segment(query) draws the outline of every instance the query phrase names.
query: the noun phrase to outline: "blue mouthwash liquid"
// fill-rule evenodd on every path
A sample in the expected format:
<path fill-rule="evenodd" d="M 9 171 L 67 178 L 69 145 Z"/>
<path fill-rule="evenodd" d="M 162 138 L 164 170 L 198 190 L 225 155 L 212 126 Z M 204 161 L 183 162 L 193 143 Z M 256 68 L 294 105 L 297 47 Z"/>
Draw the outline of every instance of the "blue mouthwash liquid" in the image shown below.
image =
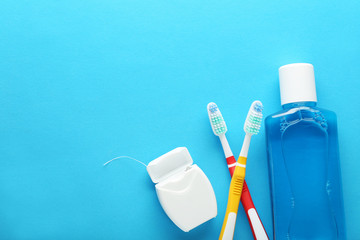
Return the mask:
<path fill-rule="evenodd" d="M 265 123 L 266 127 L 268 158 L 273 214 L 274 232 L 275 239 L 345 239 L 345 228 L 338 146 L 336 116 L 333 112 L 316 107 L 316 95 L 313 68 L 311 64 L 291 64 L 280 67 L 280 84 L 283 110 L 267 117 Z"/>

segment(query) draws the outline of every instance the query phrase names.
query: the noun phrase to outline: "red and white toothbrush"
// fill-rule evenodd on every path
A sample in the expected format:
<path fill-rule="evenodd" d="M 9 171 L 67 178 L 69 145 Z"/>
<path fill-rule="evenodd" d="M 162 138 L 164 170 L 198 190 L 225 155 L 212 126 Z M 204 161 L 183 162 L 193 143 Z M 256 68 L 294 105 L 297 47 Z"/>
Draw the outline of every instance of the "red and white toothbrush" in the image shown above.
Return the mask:
<path fill-rule="evenodd" d="M 212 102 L 207 105 L 208 114 L 212 129 L 215 135 L 218 136 L 221 142 L 226 159 L 229 171 L 231 176 L 232 176 L 236 166 L 236 160 L 231 150 L 228 142 L 225 135 L 227 128 L 225 122 L 219 109 L 215 103 Z M 253 235 L 255 240 L 267 240 L 269 239 L 264 227 L 257 212 L 251 197 L 246 181 L 244 181 L 241 197 L 241 202 L 246 213 Z"/>

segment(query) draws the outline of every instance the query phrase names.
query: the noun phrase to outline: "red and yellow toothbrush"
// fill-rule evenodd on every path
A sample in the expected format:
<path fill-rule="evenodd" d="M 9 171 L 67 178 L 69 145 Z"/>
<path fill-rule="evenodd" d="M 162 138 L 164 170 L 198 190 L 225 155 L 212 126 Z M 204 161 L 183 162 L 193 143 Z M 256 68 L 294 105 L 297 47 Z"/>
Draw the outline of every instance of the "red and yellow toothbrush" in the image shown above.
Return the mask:
<path fill-rule="evenodd" d="M 269 239 L 253 203 L 246 184 L 244 181 L 247 155 L 249 147 L 251 136 L 259 132 L 262 116 L 262 105 L 260 101 L 255 101 L 251 106 L 245 123 L 244 128 L 246 134 L 243 145 L 238 162 L 236 162 L 225 136 L 227 130 L 226 125 L 216 103 L 208 103 L 208 112 L 212 128 L 215 135 L 219 136 L 222 144 L 227 161 L 230 173 L 233 177 L 230 186 L 229 196 L 227 209 L 221 233 L 219 239 L 232 239 L 234 232 L 239 202 L 241 200 L 245 210 L 255 239 Z"/>

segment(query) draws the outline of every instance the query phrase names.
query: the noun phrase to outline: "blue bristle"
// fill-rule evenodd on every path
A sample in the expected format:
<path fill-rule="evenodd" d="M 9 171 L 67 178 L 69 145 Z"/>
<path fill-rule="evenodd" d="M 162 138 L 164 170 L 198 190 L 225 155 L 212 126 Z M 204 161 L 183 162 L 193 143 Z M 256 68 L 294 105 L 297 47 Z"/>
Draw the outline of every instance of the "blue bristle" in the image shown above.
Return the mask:
<path fill-rule="evenodd" d="M 213 113 L 217 111 L 218 108 L 217 105 L 213 104 L 215 105 L 211 105 L 209 109 L 211 113 L 212 112 Z"/>
<path fill-rule="evenodd" d="M 262 104 L 257 102 L 256 104 L 255 102 L 254 109 L 255 111 L 261 113 L 263 109 L 263 108 Z"/>

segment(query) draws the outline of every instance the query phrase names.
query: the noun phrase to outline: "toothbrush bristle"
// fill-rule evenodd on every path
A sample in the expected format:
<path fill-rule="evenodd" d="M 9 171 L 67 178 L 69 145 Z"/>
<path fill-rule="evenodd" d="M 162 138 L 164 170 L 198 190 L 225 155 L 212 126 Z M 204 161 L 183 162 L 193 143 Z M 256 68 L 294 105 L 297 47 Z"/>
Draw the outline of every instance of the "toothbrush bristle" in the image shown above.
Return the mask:
<path fill-rule="evenodd" d="M 261 113 L 263 109 L 263 104 L 262 106 L 261 102 L 257 101 L 255 101 L 255 103 L 253 107 L 253 108 L 256 112 Z"/>
<path fill-rule="evenodd" d="M 263 106 L 261 102 L 259 101 L 254 101 L 251 106 L 244 125 L 244 130 L 246 133 L 253 134 L 258 134 L 260 129 L 262 118 L 263 115 L 262 114 Z"/>
<path fill-rule="evenodd" d="M 213 104 L 209 106 L 209 109 L 211 113 L 213 113 L 217 111 L 218 109 L 217 105 L 215 104 Z"/>
<path fill-rule="evenodd" d="M 208 111 L 209 118 L 211 125 L 213 131 L 215 135 L 220 136 L 218 135 L 224 134 L 226 133 L 227 129 L 225 122 L 219 109 L 215 103 L 209 103 L 207 107 Z"/>

